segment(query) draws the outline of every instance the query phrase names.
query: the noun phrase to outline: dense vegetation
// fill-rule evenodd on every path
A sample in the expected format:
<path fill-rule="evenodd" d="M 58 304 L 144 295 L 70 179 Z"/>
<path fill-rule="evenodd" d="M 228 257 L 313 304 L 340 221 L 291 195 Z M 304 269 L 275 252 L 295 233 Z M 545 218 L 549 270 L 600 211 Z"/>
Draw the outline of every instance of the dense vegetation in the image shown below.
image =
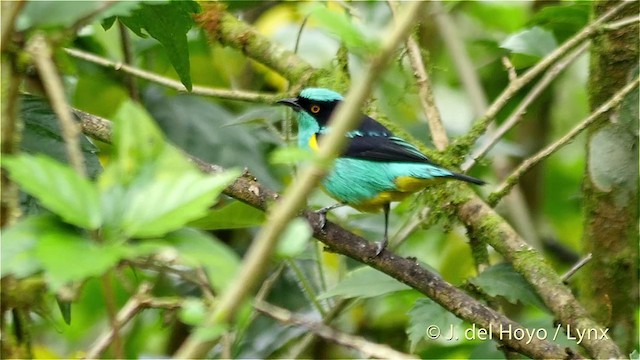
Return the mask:
<path fill-rule="evenodd" d="M 227 1 L 23 2 L 2 2 L 2 195 L 1 322 L 3 358 L 140 357 L 313 358 L 509 358 L 523 355 L 534 358 L 638 356 L 638 2 L 295 2 Z M 438 183 L 392 207 L 390 250 L 372 257 L 383 230 L 382 216 L 343 208 L 333 211 L 323 229 L 312 210 L 334 202 L 317 187 L 322 172 L 338 153 L 331 145 L 318 155 L 296 149 L 296 115 L 275 103 L 309 86 L 330 88 L 347 95 L 334 126 L 353 126 L 353 112 L 361 109 L 412 142 L 436 162 L 488 181 L 482 188 L 454 182 Z"/>

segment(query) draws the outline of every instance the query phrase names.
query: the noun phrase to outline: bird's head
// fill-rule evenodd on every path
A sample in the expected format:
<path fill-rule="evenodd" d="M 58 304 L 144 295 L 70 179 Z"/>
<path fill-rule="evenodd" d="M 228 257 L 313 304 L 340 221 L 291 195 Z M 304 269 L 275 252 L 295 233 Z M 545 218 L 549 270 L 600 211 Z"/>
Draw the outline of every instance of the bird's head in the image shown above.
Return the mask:
<path fill-rule="evenodd" d="M 343 99 L 342 95 L 332 90 L 321 88 L 306 88 L 300 92 L 299 97 L 283 99 L 276 103 L 285 105 L 300 113 L 300 125 L 304 125 L 305 120 L 314 120 L 319 128 L 323 128 L 326 124 L 335 108 Z"/>

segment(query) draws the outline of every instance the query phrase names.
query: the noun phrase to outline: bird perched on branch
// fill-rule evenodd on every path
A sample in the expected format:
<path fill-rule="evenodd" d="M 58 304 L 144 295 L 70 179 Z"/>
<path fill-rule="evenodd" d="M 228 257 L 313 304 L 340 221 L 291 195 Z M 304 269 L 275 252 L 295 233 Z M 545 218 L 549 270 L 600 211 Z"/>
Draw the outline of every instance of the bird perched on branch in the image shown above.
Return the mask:
<path fill-rule="evenodd" d="M 434 163 L 414 146 L 401 138 L 396 136 L 384 126 L 369 116 L 363 115 L 358 128 L 345 134 L 349 139 L 346 149 L 340 157 L 336 159 L 334 166 L 322 182 L 323 189 L 339 203 L 317 211 L 325 218 L 327 212 L 340 206 L 347 205 L 364 212 L 377 212 L 382 208 L 385 220 L 384 238 L 378 245 L 376 255 L 383 251 L 388 241 L 388 220 L 391 201 L 399 201 L 412 194 L 425 188 L 435 181 L 442 179 L 455 179 L 481 185 L 484 181 L 448 170 Z M 335 108 L 344 99 L 339 93 L 323 88 L 306 88 L 295 98 L 284 99 L 277 102 L 290 107 L 298 113 L 298 146 L 317 152 L 319 139 L 331 130 L 326 126 Z"/>

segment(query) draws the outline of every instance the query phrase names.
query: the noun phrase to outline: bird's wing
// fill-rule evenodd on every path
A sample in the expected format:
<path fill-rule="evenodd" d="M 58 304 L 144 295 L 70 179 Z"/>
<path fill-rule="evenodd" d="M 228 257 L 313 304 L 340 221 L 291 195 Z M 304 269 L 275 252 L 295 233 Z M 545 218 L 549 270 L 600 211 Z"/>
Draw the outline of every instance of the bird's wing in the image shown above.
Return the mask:
<path fill-rule="evenodd" d="M 395 136 L 385 127 L 376 121 L 366 115 L 358 129 L 347 134 L 350 140 L 343 156 L 352 158 L 356 158 L 373 161 L 390 162 L 415 162 L 432 164 L 432 162 L 414 146 L 401 138 Z"/>

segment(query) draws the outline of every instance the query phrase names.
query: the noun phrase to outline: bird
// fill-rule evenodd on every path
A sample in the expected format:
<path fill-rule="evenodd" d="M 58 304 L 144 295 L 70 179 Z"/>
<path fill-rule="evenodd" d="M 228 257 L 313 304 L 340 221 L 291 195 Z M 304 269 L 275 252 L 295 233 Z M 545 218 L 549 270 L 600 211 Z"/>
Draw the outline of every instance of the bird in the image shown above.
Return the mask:
<path fill-rule="evenodd" d="M 384 212 L 384 236 L 377 246 L 375 256 L 379 255 L 387 246 L 390 204 L 424 189 L 437 180 L 454 179 L 479 185 L 485 184 L 483 180 L 451 171 L 434 163 L 415 146 L 393 133 L 379 122 L 363 113 L 358 127 L 344 135 L 348 138 L 345 150 L 335 161 L 333 168 L 327 173 L 321 183 L 322 189 L 339 203 L 317 210 L 321 217 L 321 227 L 324 227 L 327 211 L 346 205 L 362 212 Z M 317 152 L 319 139 L 331 132 L 328 122 L 336 108 L 344 99 L 340 93 L 324 88 L 309 87 L 302 90 L 297 97 L 281 99 L 276 103 L 290 107 L 297 113 L 298 135 L 297 139 L 298 147 Z"/>

